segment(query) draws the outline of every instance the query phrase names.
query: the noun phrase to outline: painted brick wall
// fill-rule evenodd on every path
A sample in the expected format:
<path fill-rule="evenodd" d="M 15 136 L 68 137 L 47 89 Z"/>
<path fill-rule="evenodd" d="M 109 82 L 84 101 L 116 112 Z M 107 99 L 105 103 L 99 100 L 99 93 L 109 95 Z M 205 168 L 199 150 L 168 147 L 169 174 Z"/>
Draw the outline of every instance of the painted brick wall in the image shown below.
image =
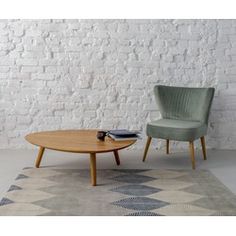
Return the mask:
<path fill-rule="evenodd" d="M 210 118 L 209 133 L 206 144 L 211 148 L 230 149 L 235 148 L 236 140 L 236 20 L 0 20 L 0 148 L 16 148 L 31 147 L 22 138 L 29 132 L 44 130 L 80 128 L 117 128 L 140 129 L 144 132 L 146 122 L 159 117 L 153 94 L 153 86 L 157 84 L 191 86 L 214 86 L 217 90 Z M 139 149 L 143 147 L 144 140 L 138 142 L 135 148 Z M 175 142 L 174 146 L 187 148 L 186 144 Z"/>

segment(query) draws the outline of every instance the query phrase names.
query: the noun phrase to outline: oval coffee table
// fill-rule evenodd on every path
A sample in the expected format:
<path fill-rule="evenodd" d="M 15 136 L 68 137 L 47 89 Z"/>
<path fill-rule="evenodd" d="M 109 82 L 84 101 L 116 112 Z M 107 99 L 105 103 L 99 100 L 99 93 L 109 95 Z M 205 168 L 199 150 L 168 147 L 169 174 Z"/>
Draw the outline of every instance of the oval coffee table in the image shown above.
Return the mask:
<path fill-rule="evenodd" d="M 30 134 L 25 137 L 26 140 L 32 144 L 36 145 L 40 147 L 38 155 L 35 166 L 39 168 L 45 148 L 60 151 L 66 152 L 81 153 L 90 153 L 90 162 L 91 182 L 93 186 L 96 186 L 96 153 L 113 152 L 114 154 L 117 165 L 120 165 L 120 161 L 119 157 L 118 150 L 123 149 L 135 143 L 135 140 L 129 141 L 114 141 L 108 137 L 105 138 L 105 141 L 101 141 L 96 138 L 97 130 L 60 130 L 56 131 L 47 131 L 35 133 Z"/>

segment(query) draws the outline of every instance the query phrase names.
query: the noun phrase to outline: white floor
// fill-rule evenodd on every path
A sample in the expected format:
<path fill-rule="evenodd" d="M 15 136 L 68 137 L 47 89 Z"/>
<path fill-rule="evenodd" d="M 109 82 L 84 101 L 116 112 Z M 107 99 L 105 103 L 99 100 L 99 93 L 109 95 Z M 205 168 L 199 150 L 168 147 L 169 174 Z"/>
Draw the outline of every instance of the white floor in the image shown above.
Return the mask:
<path fill-rule="evenodd" d="M 97 154 L 97 168 L 101 169 L 118 168 L 136 168 L 143 169 L 147 168 L 158 169 L 191 169 L 191 164 L 190 157 L 188 152 L 178 152 L 175 150 L 170 150 L 176 152 L 167 155 L 160 151 L 156 150 L 150 150 L 145 163 L 141 162 L 142 156 L 142 151 L 126 150 L 121 150 L 120 153 L 121 165 L 117 167 L 112 153 L 104 154 Z M 200 149 L 196 153 L 196 168 L 203 169 L 208 169 L 230 189 L 236 194 L 236 151 L 232 150 L 208 150 L 208 160 L 204 162 Z M 37 154 L 37 150 L 0 150 L 0 200 L 18 175 L 24 167 L 33 167 Z M 77 169 L 89 168 L 89 156 L 85 154 L 78 154 L 57 152 L 57 151 L 46 150 L 41 165 L 44 166 L 55 166 L 59 168 L 79 168 Z M 97 176 L 98 180 L 99 182 L 99 176 Z M 88 179 L 88 184 L 90 183 Z"/>

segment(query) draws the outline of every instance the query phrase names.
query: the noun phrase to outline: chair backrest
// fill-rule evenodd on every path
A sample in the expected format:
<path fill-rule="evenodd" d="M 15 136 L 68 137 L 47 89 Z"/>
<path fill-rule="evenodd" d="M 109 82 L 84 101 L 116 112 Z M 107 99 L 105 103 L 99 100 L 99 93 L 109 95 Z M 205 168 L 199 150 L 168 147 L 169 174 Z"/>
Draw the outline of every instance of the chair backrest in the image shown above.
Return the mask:
<path fill-rule="evenodd" d="M 184 120 L 193 121 L 199 121 L 203 123 L 207 124 L 208 122 L 209 113 L 213 98 L 215 89 L 213 88 L 197 88 L 177 87 L 158 85 L 157 84 L 154 88 L 155 97 L 160 110 L 161 114 L 163 118 L 172 119 Z"/>

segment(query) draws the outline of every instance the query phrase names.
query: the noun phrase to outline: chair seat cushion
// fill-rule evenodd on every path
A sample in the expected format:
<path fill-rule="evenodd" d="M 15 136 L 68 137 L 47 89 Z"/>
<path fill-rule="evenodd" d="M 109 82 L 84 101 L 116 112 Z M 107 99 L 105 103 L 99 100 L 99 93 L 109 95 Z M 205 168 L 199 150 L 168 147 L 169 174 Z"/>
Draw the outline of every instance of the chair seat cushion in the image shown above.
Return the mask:
<path fill-rule="evenodd" d="M 176 119 L 160 119 L 148 123 L 147 126 L 146 132 L 149 137 L 167 139 L 181 141 L 192 141 L 205 135 L 207 131 L 207 127 L 206 124 L 196 121 L 174 120 Z"/>

